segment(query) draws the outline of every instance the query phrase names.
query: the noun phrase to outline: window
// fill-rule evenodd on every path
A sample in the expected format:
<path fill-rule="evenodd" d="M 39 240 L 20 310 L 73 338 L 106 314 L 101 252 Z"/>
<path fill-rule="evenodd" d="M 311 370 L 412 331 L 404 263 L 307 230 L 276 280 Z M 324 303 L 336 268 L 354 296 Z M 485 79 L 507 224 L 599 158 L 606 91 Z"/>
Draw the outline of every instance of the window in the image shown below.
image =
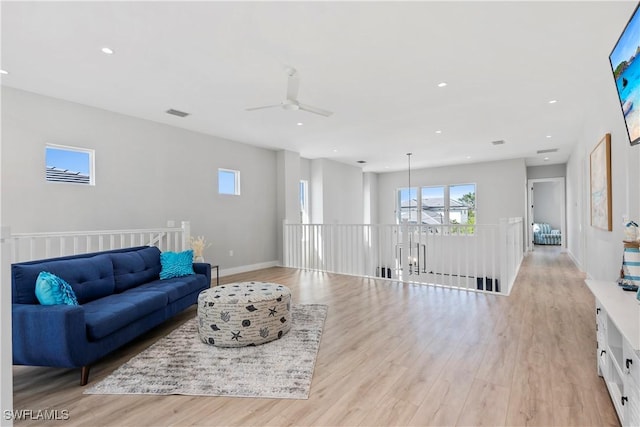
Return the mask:
<path fill-rule="evenodd" d="M 459 224 L 464 225 L 474 225 L 476 218 L 476 202 L 475 198 L 476 192 L 475 184 L 462 184 L 458 185 L 451 185 L 420 187 L 420 198 L 416 198 L 417 188 L 402 188 L 398 189 L 398 195 L 397 206 L 399 206 L 397 218 L 399 223 L 406 219 L 410 223 L 417 224 L 418 212 L 420 212 L 420 223 L 424 224 L 439 225 Z M 467 234 L 474 232 L 473 227 L 459 229 L 450 229 L 454 231 L 463 231 Z"/>
<path fill-rule="evenodd" d="M 436 187 L 421 187 L 421 200 L 422 204 L 421 208 L 422 216 L 422 224 L 446 224 L 445 215 L 446 210 L 445 197 L 445 186 L 438 186 Z"/>
<path fill-rule="evenodd" d="M 475 224 L 475 184 L 465 184 L 463 185 L 453 185 L 449 187 L 449 224 Z"/>
<path fill-rule="evenodd" d="M 218 182 L 219 194 L 240 195 L 240 173 L 239 171 L 224 169 L 218 169 Z"/>
<path fill-rule="evenodd" d="M 300 200 L 300 220 L 302 224 L 309 224 L 309 211 L 308 204 L 309 200 L 308 189 L 308 181 L 304 180 L 300 180 L 299 192 Z"/>
<path fill-rule="evenodd" d="M 94 150 L 81 148 L 47 144 L 45 151 L 45 179 L 49 182 L 76 183 L 75 184 L 95 185 L 94 172 Z"/>
<path fill-rule="evenodd" d="M 398 190 L 398 196 L 397 205 L 399 206 L 398 213 L 398 219 L 400 223 L 407 219 L 409 223 L 416 224 L 418 216 L 417 189 L 413 187 L 411 188 L 402 188 Z"/>

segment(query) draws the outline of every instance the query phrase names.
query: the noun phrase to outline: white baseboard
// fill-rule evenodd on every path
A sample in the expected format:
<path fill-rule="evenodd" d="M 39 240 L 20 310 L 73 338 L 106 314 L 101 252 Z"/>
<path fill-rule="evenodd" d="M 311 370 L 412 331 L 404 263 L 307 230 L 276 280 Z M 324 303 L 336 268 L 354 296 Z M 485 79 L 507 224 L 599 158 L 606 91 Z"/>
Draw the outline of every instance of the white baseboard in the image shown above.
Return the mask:
<path fill-rule="evenodd" d="M 577 259 L 569 249 L 567 249 L 566 252 L 567 254 L 574 264 L 578 269 L 580 271 L 584 273 L 585 272 Z"/>
<path fill-rule="evenodd" d="M 231 275 L 253 271 L 272 267 L 280 265 L 279 261 L 271 261 L 269 262 L 259 263 L 255 264 L 236 267 L 224 269 L 220 269 L 220 277 L 223 277 Z"/>

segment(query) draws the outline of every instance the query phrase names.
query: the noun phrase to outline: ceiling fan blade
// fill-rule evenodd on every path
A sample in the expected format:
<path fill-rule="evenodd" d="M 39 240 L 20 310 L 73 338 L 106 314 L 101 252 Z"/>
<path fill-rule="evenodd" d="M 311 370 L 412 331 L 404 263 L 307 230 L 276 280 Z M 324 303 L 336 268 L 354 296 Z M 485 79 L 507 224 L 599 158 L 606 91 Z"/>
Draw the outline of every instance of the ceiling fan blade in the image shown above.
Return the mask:
<path fill-rule="evenodd" d="M 299 104 L 299 109 L 305 111 L 327 117 L 331 116 L 333 113 L 329 111 L 303 104 Z"/>
<path fill-rule="evenodd" d="M 290 70 L 287 84 L 287 88 L 286 99 L 291 100 L 297 100 L 299 85 L 299 78 L 296 70 L 291 68 L 292 72 Z"/>
<path fill-rule="evenodd" d="M 247 108 L 244 110 L 249 111 L 253 111 L 263 109 L 273 108 L 277 107 L 281 107 L 281 104 L 274 104 L 276 105 L 271 105 L 256 107 Z"/>

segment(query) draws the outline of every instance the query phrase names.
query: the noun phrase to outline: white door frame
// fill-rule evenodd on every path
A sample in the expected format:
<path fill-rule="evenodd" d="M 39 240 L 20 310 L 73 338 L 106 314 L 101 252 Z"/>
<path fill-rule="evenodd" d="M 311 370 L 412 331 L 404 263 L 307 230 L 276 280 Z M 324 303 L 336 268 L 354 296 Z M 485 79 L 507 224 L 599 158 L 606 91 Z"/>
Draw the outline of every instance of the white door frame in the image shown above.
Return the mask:
<path fill-rule="evenodd" d="M 528 205 L 527 214 L 527 247 L 528 251 L 533 251 L 533 235 L 531 225 L 534 219 L 533 214 L 533 206 L 532 202 L 534 202 L 533 190 L 533 186 L 535 183 L 546 182 L 551 182 L 560 183 L 562 204 L 560 205 L 561 223 L 561 247 L 563 251 L 566 251 L 567 246 L 566 225 L 566 198 L 565 177 L 558 177 L 556 178 L 550 178 L 528 179 L 527 184 L 527 207 Z"/>

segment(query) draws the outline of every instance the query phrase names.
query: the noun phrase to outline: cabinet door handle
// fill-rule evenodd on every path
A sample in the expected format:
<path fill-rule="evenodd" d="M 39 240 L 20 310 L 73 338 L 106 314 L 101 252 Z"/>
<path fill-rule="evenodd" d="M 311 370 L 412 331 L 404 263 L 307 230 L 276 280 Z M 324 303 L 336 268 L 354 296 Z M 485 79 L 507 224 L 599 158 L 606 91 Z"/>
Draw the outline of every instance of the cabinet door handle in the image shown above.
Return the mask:
<path fill-rule="evenodd" d="M 627 370 L 630 370 L 630 366 L 632 363 L 633 362 L 632 359 L 626 359 L 625 364 Z"/>
<path fill-rule="evenodd" d="M 601 308 L 597 308 L 596 311 L 597 314 L 599 314 L 601 310 Z"/>
<path fill-rule="evenodd" d="M 621 402 L 624 407 L 626 401 L 627 403 L 628 401 L 628 397 L 624 396 L 622 396 L 621 401 Z"/>
<path fill-rule="evenodd" d="M 600 355 L 601 356 L 605 354 L 606 354 L 606 350 L 601 350 Z"/>

